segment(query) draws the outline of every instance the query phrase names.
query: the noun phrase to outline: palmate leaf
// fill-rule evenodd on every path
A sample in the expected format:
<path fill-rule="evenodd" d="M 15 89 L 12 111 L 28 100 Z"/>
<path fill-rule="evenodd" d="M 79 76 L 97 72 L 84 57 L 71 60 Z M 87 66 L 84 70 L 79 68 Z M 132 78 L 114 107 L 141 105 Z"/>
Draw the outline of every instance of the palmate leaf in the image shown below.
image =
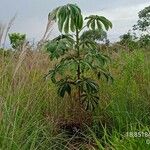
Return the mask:
<path fill-rule="evenodd" d="M 65 79 L 61 79 L 61 80 L 57 82 L 58 90 L 58 94 L 60 97 L 64 97 L 66 92 L 68 95 L 71 95 L 71 85 L 72 85 L 76 84 L 73 82 L 71 77 L 66 77 Z"/>
<path fill-rule="evenodd" d="M 64 58 L 56 65 L 55 66 L 52 70 L 49 70 L 49 72 L 45 77 L 49 76 L 51 77 L 51 81 L 54 83 L 57 83 L 58 81 L 57 77 L 58 75 L 60 76 L 65 73 L 63 72 L 67 69 L 68 69 L 72 70 L 70 69 L 77 70 L 77 67 L 78 63 L 75 57 L 71 56 L 68 56 Z"/>
<path fill-rule="evenodd" d="M 98 48 L 97 47 L 97 43 L 96 42 L 91 40 L 87 38 L 85 39 L 81 39 L 80 46 L 79 44 L 81 51 L 83 48 L 84 51 L 92 49 L 91 50 Z"/>
<path fill-rule="evenodd" d="M 82 41 L 86 39 L 90 39 L 92 41 L 96 41 L 94 40 L 98 41 L 102 41 L 107 38 L 107 34 L 104 30 L 100 29 L 95 29 L 97 30 L 88 30 L 83 32 L 80 38 L 81 42 Z"/>
<path fill-rule="evenodd" d="M 69 34 L 62 34 L 52 40 L 53 41 L 57 41 L 64 40 L 64 39 L 69 43 L 73 44 L 74 42 L 73 36 Z"/>
<path fill-rule="evenodd" d="M 95 83 L 95 81 L 89 78 L 83 78 L 81 79 L 76 81 L 76 83 L 79 87 L 80 86 L 82 92 L 91 93 L 97 93 L 99 89 L 99 87 L 97 83 Z"/>
<path fill-rule="evenodd" d="M 56 9 L 49 13 L 49 18 L 51 18 L 51 19 L 56 21 L 58 25 L 59 31 L 62 32 L 68 33 L 70 31 L 75 32 L 75 30 L 80 30 L 83 26 L 83 16 L 82 16 L 80 8 L 76 5 L 74 4 L 69 4 L 59 7 L 56 8 Z"/>
<path fill-rule="evenodd" d="M 55 42 L 57 41 L 53 42 L 51 41 L 47 43 L 45 47 L 46 49 L 49 53 L 51 59 L 52 61 L 55 57 L 57 59 L 61 56 L 65 54 L 65 51 L 68 51 L 68 49 L 65 44 L 66 43 L 60 42 L 62 43 Z"/>
<path fill-rule="evenodd" d="M 83 50 L 91 53 L 95 53 L 99 51 L 98 48 L 99 50 L 99 44 L 96 42 L 99 41 L 103 40 L 107 38 L 107 35 L 105 31 L 101 29 L 102 30 L 96 29 L 98 30 L 88 30 L 82 33 L 82 35 L 80 37 L 80 45 L 81 51 L 83 48 Z"/>
<path fill-rule="evenodd" d="M 102 76 L 105 77 L 106 81 L 109 82 L 113 82 L 114 80 L 114 79 L 110 73 L 108 72 L 106 72 L 102 70 L 100 70 L 97 75 L 97 76 L 99 80 Z"/>
<path fill-rule="evenodd" d="M 95 66 L 103 66 L 107 64 L 110 59 L 110 58 L 103 55 L 99 53 L 95 53 L 97 54 L 93 54 L 94 56 L 93 55 L 94 59 Z"/>
<path fill-rule="evenodd" d="M 93 62 L 92 61 L 90 62 L 86 60 L 83 61 L 82 59 L 80 62 L 80 65 L 83 73 L 84 72 L 90 70 L 94 72 L 96 75 L 97 71 L 97 68 L 92 64 Z"/>
<path fill-rule="evenodd" d="M 81 79 L 76 81 L 76 84 L 79 88 L 80 86 L 81 94 L 82 92 L 81 97 L 81 101 L 84 106 L 86 110 L 94 110 L 94 109 L 98 104 L 99 96 L 98 98 L 97 94 L 99 90 L 99 87 L 97 83 L 93 80 L 89 78 L 83 78 Z"/>
<path fill-rule="evenodd" d="M 91 55 L 87 55 L 86 59 L 83 60 L 85 61 L 81 61 L 81 68 L 84 69 L 82 72 L 84 72 L 85 69 L 86 71 L 91 70 L 92 70 L 94 74 L 96 74 L 98 79 L 101 79 L 99 78 L 104 77 L 107 81 L 107 82 L 111 81 L 112 83 L 114 79 L 113 78 L 109 72 L 102 64 L 98 65 L 98 63 L 96 64 L 94 63 L 95 59 L 94 61 L 90 56 L 89 58 L 87 57 Z M 102 61 L 98 62 L 101 63 L 101 62 Z"/>
<path fill-rule="evenodd" d="M 75 83 L 70 76 L 68 76 L 65 78 L 60 80 L 56 83 L 58 87 L 58 94 L 60 97 L 64 97 L 66 93 L 69 95 L 71 95 L 71 89 L 72 91 L 71 86 L 74 85 L 75 85 Z"/>
<path fill-rule="evenodd" d="M 65 57 L 60 61 L 60 63 L 65 65 L 63 65 L 64 67 L 63 66 L 64 70 L 72 71 L 70 72 L 75 71 L 76 71 L 78 67 L 78 58 L 77 60 L 76 56 L 73 55 L 69 55 Z M 65 74 L 64 72 L 62 73 Z M 65 71 L 66 72 L 68 71 Z"/>
<path fill-rule="evenodd" d="M 58 59 L 59 57 L 64 55 L 65 53 L 71 49 L 74 43 L 74 41 L 70 35 L 61 35 L 55 38 L 51 41 L 47 42 L 47 44 L 45 46 L 46 51 L 48 51 L 50 55 L 50 57 L 53 61 L 54 58 Z"/>
<path fill-rule="evenodd" d="M 59 86 L 58 93 L 59 96 L 64 97 L 65 93 L 67 92 L 69 96 L 71 93 L 71 87 L 68 83 L 64 83 L 64 84 Z"/>
<path fill-rule="evenodd" d="M 52 82 L 55 83 L 57 82 L 56 77 L 56 75 L 60 73 L 64 68 L 64 64 L 57 64 L 59 65 L 55 65 L 55 67 L 53 69 L 49 70 L 48 75 L 47 73 L 45 77 L 50 76 Z"/>
<path fill-rule="evenodd" d="M 87 22 L 87 27 L 93 30 L 99 29 L 99 30 L 103 29 L 101 30 L 109 30 L 107 29 L 112 28 L 112 24 L 109 20 L 102 16 L 95 15 L 91 15 L 91 16 L 85 18 L 85 20 L 89 20 Z"/>
<path fill-rule="evenodd" d="M 90 70 L 93 71 L 94 74 L 98 74 L 98 72 L 107 73 L 108 71 L 109 70 L 105 69 L 107 66 L 108 61 L 110 61 L 110 58 L 109 57 L 102 54 L 100 52 L 94 51 L 95 52 L 90 53 L 92 52 L 88 52 L 84 57 L 84 58 L 85 59 L 80 61 L 81 65 L 82 72 Z"/>
<path fill-rule="evenodd" d="M 84 95 L 83 93 L 81 97 L 82 103 L 84 106 L 86 110 L 90 110 L 93 111 L 95 109 L 99 102 L 99 97 L 96 95 L 92 93 L 84 93 Z"/>
<path fill-rule="evenodd" d="M 89 63 L 94 64 L 95 67 L 97 67 L 101 66 L 102 67 L 106 64 L 112 60 L 106 55 L 101 54 L 103 53 L 98 52 L 95 50 L 96 51 L 92 51 L 90 54 L 90 52 L 85 55 L 84 58 L 86 61 L 87 62 L 91 62 Z"/>

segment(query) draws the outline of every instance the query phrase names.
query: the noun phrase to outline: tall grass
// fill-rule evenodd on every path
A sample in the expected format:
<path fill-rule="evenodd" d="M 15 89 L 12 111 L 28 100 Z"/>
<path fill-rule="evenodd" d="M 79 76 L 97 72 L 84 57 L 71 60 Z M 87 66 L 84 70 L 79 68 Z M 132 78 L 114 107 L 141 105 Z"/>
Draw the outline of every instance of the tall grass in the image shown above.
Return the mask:
<path fill-rule="evenodd" d="M 0 91 L 1 111 L 0 134 L 0 145 L 1 149 L 36 149 L 41 148 L 45 149 L 50 148 L 50 144 L 55 138 L 54 134 L 50 134 L 54 130 L 51 126 L 51 121 L 48 120 L 46 113 L 50 108 L 50 102 L 55 99 L 53 89 L 54 87 L 48 86 L 49 82 L 45 82 L 43 78 L 44 74 L 47 70 L 45 69 L 48 64 L 46 58 L 40 53 L 40 58 L 38 53 L 31 54 L 26 52 L 26 54 L 22 54 L 23 52 L 20 55 L 16 54 L 8 56 L 6 60 L 2 66 L 0 70 L 0 80 L 1 84 Z"/>
<path fill-rule="evenodd" d="M 150 75 L 148 66 L 149 62 L 149 52 L 141 50 L 130 52 L 121 52 L 117 54 L 117 56 L 112 55 L 112 62 L 110 69 L 114 78 L 114 83 L 108 84 L 102 80 L 98 81 L 100 85 L 100 101 L 99 106 L 93 113 L 93 122 L 88 128 L 86 125 L 80 134 L 75 133 L 72 137 L 68 137 L 58 126 L 63 115 L 70 116 L 66 110 L 68 103 L 58 97 L 57 98 L 56 87 L 47 78 L 47 81 L 44 77 L 53 64 L 50 61 L 47 54 L 40 52 L 32 52 L 25 49 L 21 52 L 8 52 L 4 59 L 2 59 L 3 55 L 1 55 L 0 72 L 0 84 L 1 82 L 0 91 L 0 149 L 5 150 L 32 150 L 39 149 L 43 150 L 82 149 L 106 149 L 123 150 L 121 149 L 130 150 L 149 150 L 150 145 L 145 142 L 149 138 L 143 137 L 135 138 L 126 136 L 126 132 L 149 132 L 150 116 L 149 82 L 149 77 Z"/>

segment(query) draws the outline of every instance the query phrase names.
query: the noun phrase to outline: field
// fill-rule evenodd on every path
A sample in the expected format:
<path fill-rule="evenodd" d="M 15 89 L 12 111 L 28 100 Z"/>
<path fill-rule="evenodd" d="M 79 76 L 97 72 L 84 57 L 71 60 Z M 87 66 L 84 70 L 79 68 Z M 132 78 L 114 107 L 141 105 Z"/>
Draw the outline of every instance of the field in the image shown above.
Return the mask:
<path fill-rule="evenodd" d="M 150 7 L 148 3 L 140 2 L 123 2 L 115 1 L 105 9 L 105 2 L 94 2 L 85 4 L 81 3 L 81 8 L 76 4 L 64 3 L 65 1 L 60 2 L 61 6 L 57 6 L 58 3 L 51 3 L 49 8 L 48 1 L 38 2 L 31 1 L 18 3 L 5 1 L 1 2 L 0 9 L 3 19 L 7 18 L 8 15 L 17 10 L 20 12 L 17 22 L 16 29 L 13 28 L 17 14 L 6 24 L 0 21 L 0 150 L 150 150 L 150 47 Z M 44 13 L 46 13 L 47 24 L 45 30 L 42 25 L 43 17 Z M 131 25 L 134 20 L 135 24 Z M 128 26 L 130 28 L 127 32 Z"/>
<path fill-rule="evenodd" d="M 55 85 L 51 82 L 49 78 L 43 78 L 48 71 L 54 64 L 51 62 L 47 53 L 27 50 L 24 50 L 20 52 L 16 51 L 5 52 L 1 51 L 0 60 L 0 130 L 0 149 L 3 150 L 51 150 L 63 150 L 87 149 L 92 150 L 96 149 L 113 150 L 148 150 L 150 147 L 150 99 L 149 95 L 150 90 L 149 83 L 150 72 L 149 67 L 150 54 L 148 50 L 144 49 L 139 49 L 129 52 L 122 49 L 117 53 L 108 48 L 109 54 L 111 58 L 110 70 L 114 79 L 113 83 L 108 83 L 104 81 L 105 79 L 99 80 L 100 90 L 99 94 L 100 98 L 99 105 L 93 113 L 91 119 L 89 114 L 81 111 L 74 105 L 69 102 L 69 97 L 61 98 L 57 96 Z M 73 125 L 73 123 L 84 124 L 81 129 L 77 131 L 73 134 L 71 130 L 68 134 L 62 125 L 68 122 Z M 89 76 L 93 76 L 92 71 Z M 90 118 L 88 123 L 88 117 Z"/>

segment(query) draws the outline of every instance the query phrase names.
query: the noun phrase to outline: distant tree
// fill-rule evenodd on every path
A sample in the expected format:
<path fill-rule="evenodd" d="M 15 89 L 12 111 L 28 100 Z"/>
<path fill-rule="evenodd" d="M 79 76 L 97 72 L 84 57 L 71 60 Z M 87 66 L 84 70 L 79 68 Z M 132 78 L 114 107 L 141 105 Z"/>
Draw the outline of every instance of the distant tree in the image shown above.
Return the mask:
<path fill-rule="evenodd" d="M 110 40 L 106 38 L 105 43 L 106 46 L 109 46 L 110 44 Z"/>
<path fill-rule="evenodd" d="M 120 36 L 120 41 L 122 44 L 127 43 L 130 41 L 134 41 L 136 39 L 136 35 L 131 33 L 129 30 L 128 32 Z"/>
<path fill-rule="evenodd" d="M 10 43 L 12 46 L 12 48 L 17 50 L 21 50 L 21 49 L 23 45 L 26 40 L 26 35 L 24 34 L 16 33 L 12 33 L 10 34 L 9 35 Z"/>
<path fill-rule="evenodd" d="M 138 20 L 136 25 L 133 26 L 133 30 L 136 30 L 134 31 L 138 30 L 142 32 L 142 33 L 139 38 L 138 43 L 140 47 L 149 47 L 150 45 L 150 6 L 149 6 L 147 7 L 146 7 L 138 13 L 139 20 Z"/>
<path fill-rule="evenodd" d="M 118 43 L 124 46 L 125 47 L 127 48 L 125 49 L 133 50 L 138 47 L 137 42 L 137 37 L 135 33 L 131 33 L 130 29 L 128 32 L 129 33 L 126 33 L 121 36 L 120 37 L 120 41 Z"/>
<path fill-rule="evenodd" d="M 128 50 L 132 50 L 142 47 L 146 47 L 150 46 L 150 34 L 149 36 L 150 30 L 150 6 L 149 6 L 147 7 L 146 7 L 138 13 L 139 20 L 138 18 L 137 24 L 134 25 L 132 30 L 130 30 L 126 33 L 120 36 L 120 41 L 116 43 L 119 44 L 119 45 L 124 47 Z M 136 31 L 141 31 L 140 35 L 137 36 Z"/>
<path fill-rule="evenodd" d="M 105 41 L 107 39 L 107 35 L 106 31 L 105 31 L 101 29 L 98 29 L 94 30 L 90 30 L 84 31 L 81 37 L 81 39 L 87 38 L 88 37 L 90 39 L 95 41 L 96 39 L 97 42 L 101 41 Z"/>
<path fill-rule="evenodd" d="M 141 48 L 142 47 L 150 47 L 150 35 L 148 34 L 144 35 L 141 35 L 141 36 L 138 42 L 139 42 Z"/>
<path fill-rule="evenodd" d="M 149 6 L 147 7 L 146 7 L 142 10 L 140 11 L 138 15 L 139 19 L 137 22 L 137 24 L 133 26 L 133 29 L 136 30 L 141 30 L 139 31 L 150 33 L 150 6 Z"/>

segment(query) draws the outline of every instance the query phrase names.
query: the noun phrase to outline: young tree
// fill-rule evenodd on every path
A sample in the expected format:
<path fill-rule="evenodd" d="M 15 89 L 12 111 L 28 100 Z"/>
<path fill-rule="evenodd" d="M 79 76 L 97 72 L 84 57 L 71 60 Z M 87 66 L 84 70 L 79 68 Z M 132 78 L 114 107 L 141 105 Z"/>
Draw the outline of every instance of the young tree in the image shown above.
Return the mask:
<path fill-rule="evenodd" d="M 138 41 L 137 43 L 138 36 L 137 38 L 136 33 L 132 33 L 129 29 L 129 31 L 121 36 L 120 37 L 120 41 L 118 43 L 125 47 L 126 47 L 127 50 L 133 50 L 137 48 L 138 46 Z"/>
<path fill-rule="evenodd" d="M 142 34 L 140 35 L 138 43 L 139 43 L 140 47 L 149 47 L 150 43 L 150 6 L 146 7 L 138 13 L 139 19 L 137 22 L 137 24 L 133 26 L 133 30 L 138 30 L 142 32 Z"/>
<path fill-rule="evenodd" d="M 16 33 L 12 33 L 10 34 L 9 35 L 10 42 L 12 46 L 12 48 L 13 48 L 17 50 L 20 50 L 22 47 L 26 39 L 26 35 L 24 34 Z"/>
<path fill-rule="evenodd" d="M 140 40 L 139 38 L 139 43 L 140 47 L 149 48 L 150 46 L 150 35 L 148 34 L 144 35 L 141 35 Z"/>
<path fill-rule="evenodd" d="M 139 19 L 136 25 L 133 26 L 134 31 L 135 30 L 139 30 L 143 32 L 147 32 L 149 35 L 150 31 L 150 6 L 146 7 L 142 10 L 140 11 L 138 15 Z"/>
<path fill-rule="evenodd" d="M 58 7 L 49 13 L 49 19 L 55 20 L 58 25 L 59 30 L 62 34 L 50 41 L 46 44 L 46 48 L 49 53 L 52 60 L 56 58 L 60 60 L 58 64 L 56 64 L 54 68 L 50 70 L 48 75 L 50 75 L 52 82 L 58 86 L 58 94 L 63 98 L 67 92 L 70 96 L 73 91 L 77 91 L 77 96 L 76 100 L 83 105 L 85 109 L 94 109 L 98 102 L 99 98 L 98 94 L 99 90 L 99 85 L 91 77 L 87 77 L 86 73 L 91 70 L 92 74 L 96 74 L 99 79 L 103 75 L 108 79 L 106 80 L 112 79 L 111 75 L 107 69 L 107 62 L 109 61 L 109 57 L 103 54 L 99 50 L 99 46 L 98 41 L 102 39 L 105 35 L 106 31 L 111 28 L 112 28 L 112 24 L 109 20 L 102 16 L 95 15 L 91 15 L 83 19 L 82 13 L 80 9 L 77 5 L 72 4 L 68 4 L 63 6 Z"/>

